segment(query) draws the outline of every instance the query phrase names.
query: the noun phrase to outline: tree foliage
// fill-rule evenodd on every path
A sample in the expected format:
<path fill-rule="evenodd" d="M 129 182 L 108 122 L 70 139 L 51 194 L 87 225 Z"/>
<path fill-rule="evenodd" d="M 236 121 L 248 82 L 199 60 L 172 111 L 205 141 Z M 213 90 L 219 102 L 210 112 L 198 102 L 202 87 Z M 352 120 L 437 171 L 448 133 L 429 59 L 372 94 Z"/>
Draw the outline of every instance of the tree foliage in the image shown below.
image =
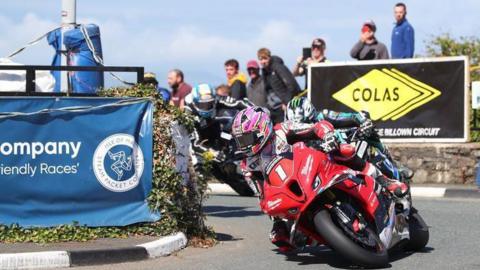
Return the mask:
<path fill-rule="evenodd" d="M 443 56 L 459 56 L 464 55 L 469 57 L 470 71 L 470 77 L 471 81 L 480 81 L 480 38 L 475 36 L 463 37 L 456 39 L 447 33 L 436 36 L 432 36 L 430 40 L 426 41 L 426 48 L 428 56 L 436 57 Z M 480 128 L 480 110 L 471 110 L 471 122 L 470 124 L 471 128 Z M 480 131 L 472 130 L 470 135 L 472 141 L 480 141 Z"/>

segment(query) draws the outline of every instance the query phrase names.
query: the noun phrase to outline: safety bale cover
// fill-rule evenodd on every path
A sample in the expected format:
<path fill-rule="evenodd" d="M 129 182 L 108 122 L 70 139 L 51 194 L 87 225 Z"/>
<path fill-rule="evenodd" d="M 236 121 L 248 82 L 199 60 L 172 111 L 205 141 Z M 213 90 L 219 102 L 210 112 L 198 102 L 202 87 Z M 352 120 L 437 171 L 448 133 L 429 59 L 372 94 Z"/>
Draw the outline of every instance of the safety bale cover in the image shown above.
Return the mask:
<path fill-rule="evenodd" d="M 16 223 L 23 227 L 47 227 L 77 222 L 81 225 L 94 226 L 122 226 L 140 222 L 153 222 L 159 220 L 160 213 L 151 212 L 147 204 L 147 197 L 152 187 L 152 134 L 153 104 L 148 98 L 40 98 L 0 98 L 0 129 L 0 186 L 0 223 L 8 225 Z"/>

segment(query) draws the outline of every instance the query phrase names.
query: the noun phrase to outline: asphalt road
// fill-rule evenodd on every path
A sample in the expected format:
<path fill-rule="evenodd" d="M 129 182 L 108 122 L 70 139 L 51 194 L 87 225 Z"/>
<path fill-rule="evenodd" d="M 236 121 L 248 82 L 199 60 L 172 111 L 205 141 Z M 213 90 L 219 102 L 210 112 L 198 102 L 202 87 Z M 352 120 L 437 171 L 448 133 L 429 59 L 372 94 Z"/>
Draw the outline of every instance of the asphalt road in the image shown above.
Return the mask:
<path fill-rule="evenodd" d="M 313 248 L 288 256 L 277 253 L 275 247 L 268 241 L 268 233 L 271 227 L 271 221 L 259 211 L 256 198 L 245 198 L 232 195 L 212 195 L 206 204 L 205 209 L 208 215 L 208 224 L 213 226 L 221 242 L 213 248 L 205 249 L 189 247 L 171 256 L 157 259 L 138 262 L 99 266 L 72 268 L 81 270 L 94 269 L 116 270 L 131 269 L 190 269 L 195 270 L 232 269 L 266 269 L 270 270 L 293 269 L 354 269 L 334 252 L 326 248 Z M 448 199 L 416 199 L 414 203 L 430 227 L 430 241 L 426 249 L 421 252 L 411 254 L 399 253 L 391 255 L 391 269 L 480 269 L 480 200 Z"/>

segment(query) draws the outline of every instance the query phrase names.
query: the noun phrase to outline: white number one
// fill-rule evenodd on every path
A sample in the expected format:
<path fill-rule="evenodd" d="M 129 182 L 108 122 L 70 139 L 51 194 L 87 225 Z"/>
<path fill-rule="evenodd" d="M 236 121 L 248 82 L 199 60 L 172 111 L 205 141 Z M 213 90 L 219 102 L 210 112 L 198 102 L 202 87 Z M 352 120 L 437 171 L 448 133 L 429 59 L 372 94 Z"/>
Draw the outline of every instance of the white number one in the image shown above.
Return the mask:
<path fill-rule="evenodd" d="M 278 175 L 282 181 L 285 181 L 287 177 L 287 176 L 282 166 L 280 165 L 276 167 L 275 171 Z"/>

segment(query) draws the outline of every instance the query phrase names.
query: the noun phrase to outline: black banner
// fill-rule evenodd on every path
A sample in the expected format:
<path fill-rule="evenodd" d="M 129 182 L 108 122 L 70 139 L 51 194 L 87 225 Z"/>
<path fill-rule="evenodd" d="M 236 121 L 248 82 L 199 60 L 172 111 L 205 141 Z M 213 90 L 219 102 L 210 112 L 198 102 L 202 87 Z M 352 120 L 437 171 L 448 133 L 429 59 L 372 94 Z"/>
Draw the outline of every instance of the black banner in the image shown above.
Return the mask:
<path fill-rule="evenodd" d="M 466 141 L 468 132 L 466 108 L 466 57 L 451 57 L 445 58 L 377 61 L 323 64 L 312 66 L 310 70 L 309 93 L 310 99 L 317 109 L 327 109 L 341 112 L 368 111 L 376 124 L 377 130 L 382 137 L 390 139 L 401 139 L 397 141 L 442 141 L 446 142 L 461 141 Z"/>

